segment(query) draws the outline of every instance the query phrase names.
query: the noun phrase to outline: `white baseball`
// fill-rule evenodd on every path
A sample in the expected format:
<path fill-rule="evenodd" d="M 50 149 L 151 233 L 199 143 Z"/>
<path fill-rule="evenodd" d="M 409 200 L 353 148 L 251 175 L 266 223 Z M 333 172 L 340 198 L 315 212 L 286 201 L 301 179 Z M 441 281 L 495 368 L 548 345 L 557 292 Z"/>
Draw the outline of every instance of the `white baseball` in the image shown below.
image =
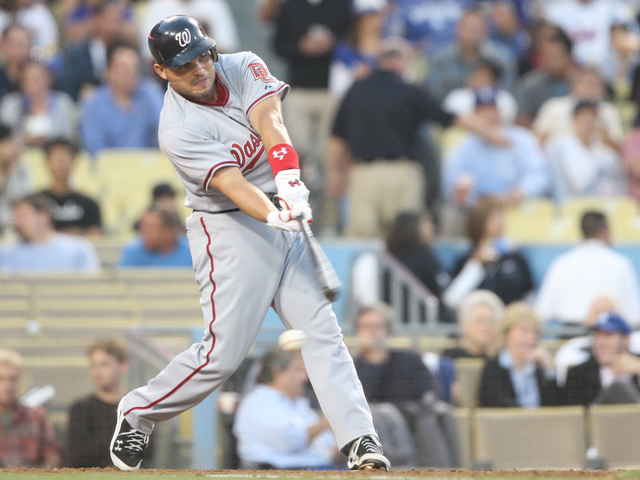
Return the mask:
<path fill-rule="evenodd" d="M 303 331 L 295 329 L 291 329 L 284 332 L 279 336 L 278 341 L 278 345 L 283 351 L 288 352 L 299 352 L 303 346 L 306 340 L 307 336 Z"/>

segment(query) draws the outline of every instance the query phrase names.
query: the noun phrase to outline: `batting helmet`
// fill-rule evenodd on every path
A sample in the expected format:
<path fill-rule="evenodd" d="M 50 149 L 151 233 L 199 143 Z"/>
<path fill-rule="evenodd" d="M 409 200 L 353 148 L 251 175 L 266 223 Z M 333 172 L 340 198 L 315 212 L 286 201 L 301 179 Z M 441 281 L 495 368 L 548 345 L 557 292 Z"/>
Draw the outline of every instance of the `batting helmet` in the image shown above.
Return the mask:
<path fill-rule="evenodd" d="M 149 48 L 156 63 L 171 68 L 178 68 L 207 51 L 211 51 L 214 61 L 217 61 L 216 43 L 212 38 L 208 37 L 199 23 L 191 17 L 180 15 L 174 15 L 166 18 L 157 23 L 152 29 L 149 35 L 148 42 Z"/>

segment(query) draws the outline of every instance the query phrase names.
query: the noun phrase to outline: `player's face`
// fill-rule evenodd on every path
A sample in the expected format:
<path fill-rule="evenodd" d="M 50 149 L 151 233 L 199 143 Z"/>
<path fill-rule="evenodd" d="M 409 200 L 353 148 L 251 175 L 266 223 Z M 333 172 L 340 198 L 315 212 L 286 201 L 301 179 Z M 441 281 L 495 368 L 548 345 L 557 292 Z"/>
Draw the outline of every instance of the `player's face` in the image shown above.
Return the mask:
<path fill-rule="evenodd" d="M 155 70 L 163 79 L 168 80 L 173 88 L 179 93 L 184 96 L 206 101 L 213 101 L 215 78 L 215 66 L 211 53 L 207 51 L 181 67 L 172 69 L 161 66 L 157 64 L 154 66 Z"/>
<path fill-rule="evenodd" d="M 112 391 L 118 389 L 124 376 L 127 372 L 128 368 L 128 364 L 119 362 L 115 357 L 102 350 L 94 350 L 89 358 L 90 366 L 90 374 L 94 384 L 99 391 Z"/>
<path fill-rule="evenodd" d="M 17 393 L 20 375 L 20 371 L 11 365 L 7 364 L 0 364 L 0 407 L 8 407 L 13 405 L 16 401 L 17 397 Z"/>

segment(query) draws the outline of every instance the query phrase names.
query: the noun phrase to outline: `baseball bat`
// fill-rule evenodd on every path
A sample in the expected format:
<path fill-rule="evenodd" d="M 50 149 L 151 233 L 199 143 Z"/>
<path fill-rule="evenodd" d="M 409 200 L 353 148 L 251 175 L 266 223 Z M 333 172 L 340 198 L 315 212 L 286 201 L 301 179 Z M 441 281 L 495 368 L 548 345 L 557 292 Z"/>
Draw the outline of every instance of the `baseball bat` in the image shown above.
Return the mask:
<path fill-rule="evenodd" d="M 342 286 L 340 281 L 333 267 L 313 233 L 308 222 L 299 216 L 298 220 L 300 224 L 304 239 L 309 249 L 316 276 L 325 297 L 331 302 L 335 301 L 339 294 Z"/>

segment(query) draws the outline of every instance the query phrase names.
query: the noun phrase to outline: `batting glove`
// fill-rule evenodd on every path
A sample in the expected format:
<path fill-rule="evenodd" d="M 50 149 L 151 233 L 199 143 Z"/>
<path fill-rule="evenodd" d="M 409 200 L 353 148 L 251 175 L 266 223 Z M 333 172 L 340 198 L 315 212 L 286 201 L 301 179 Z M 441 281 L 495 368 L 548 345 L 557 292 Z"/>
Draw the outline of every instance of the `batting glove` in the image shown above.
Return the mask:
<path fill-rule="evenodd" d="M 275 177 L 275 179 L 280 205 L 284 210 L 291 210 L 295 205 L 302 204 L 308 206 L 309 191 L 300 179 L 300 170 L 296 169 L 290 169 L 279 172 Z M 306 221 L 312 221 L 312 212 L 309 217 L 305 216 Z"/>
<path fill-rule="evenodd" d="M 300 223 L 297 219 L 301 217 L 306 219 L 311 218 L 311 210 L 308 204 L 299 203 L 289 210 L 274 211 L 269 213 L 267 217 L 267 225 L 279 230 L 288 231 L 293 231 L 297 232 L 301 231 Z"/>

